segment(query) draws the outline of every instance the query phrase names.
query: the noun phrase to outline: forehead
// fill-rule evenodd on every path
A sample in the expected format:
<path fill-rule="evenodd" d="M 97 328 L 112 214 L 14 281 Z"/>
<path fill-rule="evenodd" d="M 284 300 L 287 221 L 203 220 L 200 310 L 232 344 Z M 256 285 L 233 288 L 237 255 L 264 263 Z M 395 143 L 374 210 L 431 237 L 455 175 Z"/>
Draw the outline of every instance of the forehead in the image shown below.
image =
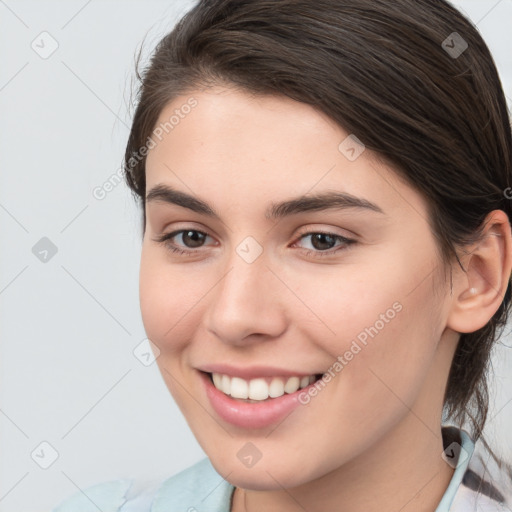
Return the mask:
<path fill-rule="evenodd" d="M 146 191 L 158 184 L 166 183 L 197 194 L 245 199 L 258 195 L 260 202 L 267 195 L 285 196 L 334 190 L 371 198 L 389 210 L 402 208 L 425 211 L 426 203 L 418 193 L 403 182 L 390 167 L 377 160 L 372 152 L 358 144 L 357 140 L 329 117 L 311 106 L 282 96 L 256 95 L 227 88 L 216 87 L 205 91 L 194 91 L 175 98 L 161 112 L 152 135 L 154 145 L 148 152 L 146 164 Z"/>
<path fill-rule="evenodd" d="M 277 153 L 288 153 L 289 158 L 293 157 L 292 152 L 297 152 L 299 146 L 310 146 L 321 142 L 324 146 L 334 145 L 336 149 L 338 138 L 346 135 L 340 127 L 321 112 L 306 104 L 298 102 L 284 96 L 266 95 L 256 95 L 228 88 L 215 87 L 206 91 L 198 91 L 178 97 L 166 105 L 160 114 L 156 126 L 156 130 L 160 129 L 161 137 L 167 139 L 170 144 L 186 144 L 189 149 L 198 151 L 203 146 L 215 147 L 216 151 L 232 150 L 239 146 L 255 155 L 268 153 L 271 148 Z"/>

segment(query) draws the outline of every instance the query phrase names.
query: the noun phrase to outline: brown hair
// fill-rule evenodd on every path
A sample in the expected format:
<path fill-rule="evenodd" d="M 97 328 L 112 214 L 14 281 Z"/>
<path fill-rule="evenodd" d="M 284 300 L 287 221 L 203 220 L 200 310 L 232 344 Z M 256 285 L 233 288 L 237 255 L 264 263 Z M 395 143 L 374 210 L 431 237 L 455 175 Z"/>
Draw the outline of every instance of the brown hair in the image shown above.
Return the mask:
<path fill-rule="evenodd" d="M 124 159 L 126 181 L 142 207 L 145 232 L 145 158 L 139 152 L 147 143 L 162 110 L 175 97 L 214 84 L 226 84 L 254 94 L 284 95 L 317 108 L 359 139 L 427 199 L 429 206 L 429 224 L 437 240 L 442 263 L 451 264 L 455 258 L 462 267 L 455 248 L 479 240 L 486 214 L 500 208 L 511 218 L 511 203 L 504 192 L 511 185 L 512 165 L 512 136 L 506 101 L 494 61 L 487 46 L 473 24 L 445 0 L 203 0 L 196 4 L 158 44 L 147 67 L 136 75 L 140 82 L 136 109 Z M 507 319 L 511 291 L 509 284 L 504 301 L 487 325 L 473 333 L 462 334 L 452 363 L 445 394 L 444 413 L 461 427 L 469 419 L 473 440 L 480 438 L 487 417 L 489 397 L 487 379 L 491 350 Z"/>

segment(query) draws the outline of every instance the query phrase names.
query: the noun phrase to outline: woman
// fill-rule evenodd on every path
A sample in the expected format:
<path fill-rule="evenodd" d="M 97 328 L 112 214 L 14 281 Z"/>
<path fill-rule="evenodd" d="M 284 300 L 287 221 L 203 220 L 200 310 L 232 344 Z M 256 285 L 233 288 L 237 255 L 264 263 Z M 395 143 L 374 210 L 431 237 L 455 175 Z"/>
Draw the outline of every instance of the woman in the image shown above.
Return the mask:
<path fill-rule="evenodd" d="M 134 493 L 131 481 L 104 483 L 66 502 L 57 510 L 232 511 L 422 511 L 511 510 L 512 469 L 494 454 L 481 435 L 488 411 L 487 373 L 490 352 L 507 319 L 512 265 L 511 210 L 512 137 L 504 95 L 490 51 L 472 24 L 444 0 L 316 0 L 212 0 L 199 2 L 158 45 L 141 79 L 140 95 L 125 155 L 126 180 L 142 207 L 144 232 L 140 273 L 141 316 L 166 384 L 208 457 L 151 490 Z"/>

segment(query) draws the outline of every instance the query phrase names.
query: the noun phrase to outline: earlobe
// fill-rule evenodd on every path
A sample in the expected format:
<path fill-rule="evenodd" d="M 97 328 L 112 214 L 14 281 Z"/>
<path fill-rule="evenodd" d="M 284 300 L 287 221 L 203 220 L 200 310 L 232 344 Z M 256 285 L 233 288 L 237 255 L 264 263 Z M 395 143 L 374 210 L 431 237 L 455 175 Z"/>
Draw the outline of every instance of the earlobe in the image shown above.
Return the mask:
<path fill-rule="evenodd" d="M 454 278 L 454 282 L 451 309 L 446 325 L 458 333 L 472 333 L 485 326 L 496 312 L 503 301 L 510 279 L 512 263 L 512 239 L 510 225 L 507 215 L 501 210 L 495 210 L 489 214 L 484 222 L 486 227 L 482 235 L 482 239 L 469 248 L 463 262 L 466 272 L 460 270 Z"/>

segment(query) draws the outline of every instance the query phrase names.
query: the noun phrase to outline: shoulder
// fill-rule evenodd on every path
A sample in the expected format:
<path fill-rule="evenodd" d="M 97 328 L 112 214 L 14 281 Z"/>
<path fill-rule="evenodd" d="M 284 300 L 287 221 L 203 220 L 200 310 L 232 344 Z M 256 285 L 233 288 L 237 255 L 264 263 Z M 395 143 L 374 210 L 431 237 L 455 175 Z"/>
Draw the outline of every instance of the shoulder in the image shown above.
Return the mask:
<path fill-rule="evenodd" d="M 228 510 L 231 496 L 235 488 L 221 476 L 216 471 L 207 457 L 197 463 L 165 481 L 156 494 L 151 512 L 169 512 L 171 506 L 178 506 L 185 510 L 200 510 L 206 512 L 215 512 Z"/>
<path fill-rule="evenodd" d="M 104 512 L 117 512 L 127 500 L 126 496 L 129 490 L 132 485 L 133 481 L 123 479 L 101 483 L 77 492 L 57 506 L 52 512 L 89 512 L 101 510 Z"/>
<path fill-rule="evenodd" d="M 63 502 L 51 512 L 96 512 L 100 510 L 104 512 L 167 512 L 171 506 L 178 506 L 184 510 L 202 510 L 215 512 L 219 510 L 224 510 L 229 503 L 234 487 L 225 480 L 216 472 L 207 457 L 162 482 L 143 483 L 132 480 L 124 479 L 101 483 L 78 492 Z"/>

